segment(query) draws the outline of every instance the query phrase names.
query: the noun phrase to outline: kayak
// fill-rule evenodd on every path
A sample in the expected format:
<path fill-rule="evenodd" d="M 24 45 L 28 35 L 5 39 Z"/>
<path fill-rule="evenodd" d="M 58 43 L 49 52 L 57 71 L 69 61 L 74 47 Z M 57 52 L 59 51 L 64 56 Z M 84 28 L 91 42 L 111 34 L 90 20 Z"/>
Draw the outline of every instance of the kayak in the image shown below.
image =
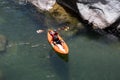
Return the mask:
<path fill-rule="evenodd" d="M 69 50 L 69 49 L 66 43 L 60 35 L 58 33 L 58 37 L 61 42 L 61 44 L 54 43 L 52 39 L 53 38 L 51 34 L 50 33 L 51 31 L 54 32 L 53 30 L 48 30 L 47 36 L 48 40 L 48 41 L 52 47 L 54 51 L 55 51 L 61 54 L 68 54 Z"/>

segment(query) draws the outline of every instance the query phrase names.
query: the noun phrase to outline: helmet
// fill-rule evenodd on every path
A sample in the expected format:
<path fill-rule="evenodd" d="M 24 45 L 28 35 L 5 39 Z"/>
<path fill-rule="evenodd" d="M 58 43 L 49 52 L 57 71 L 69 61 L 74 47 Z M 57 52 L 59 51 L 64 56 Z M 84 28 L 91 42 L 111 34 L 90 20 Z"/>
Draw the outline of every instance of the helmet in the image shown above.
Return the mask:
<path fill-rule="evenodd" d="M 51 30 L 50 34 L 54 34 L 53 30 L 52 32 Z"/>
<path fill-rule="evenodd" d="M 54 31 L 55 32 L 57 32 L 56 28 Z"/>

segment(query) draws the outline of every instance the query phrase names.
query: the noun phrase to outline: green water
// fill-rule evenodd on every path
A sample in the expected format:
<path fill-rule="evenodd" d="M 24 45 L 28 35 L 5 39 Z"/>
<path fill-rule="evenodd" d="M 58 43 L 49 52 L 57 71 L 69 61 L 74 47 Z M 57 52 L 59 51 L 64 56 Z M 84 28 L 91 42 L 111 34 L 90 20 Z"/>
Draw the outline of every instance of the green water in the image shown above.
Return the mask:
<path fill-rule="evenodd" d="M 8 41 L 6 52 L 2 53 L 0 53 L 0 80 L 120 80 L 120 49 L 120 43 L 118 40 L 114 40 L 111 38 L 103 36 L 95 35 L 95 33 L 89 32 L 82 32 L 76 35 L 70 35 L 71 32 L 60 32 L 63 37 L 69 46 L 70 52 L 68 57 L 70 61 L 66 62 L 56 54 L 48 43 L 47 40 L 46 32 L 39 34 L 35 33 L 37 29 L 43 29 L 47 30 L 49 28 L 55 28 L 55 24 L 51 23 L 55 21 L 48 16 L 48 15 L 41 13 L 39 14 L 39 18 L 34 15 L 35 12 L 31 10 L 27 7 L 23 6 L 22 7 L 8 1 L 0 0 L 0 34 L 1 34 L 7 37 Z M 34 19 L 37 18 L 39 19 Z"/>

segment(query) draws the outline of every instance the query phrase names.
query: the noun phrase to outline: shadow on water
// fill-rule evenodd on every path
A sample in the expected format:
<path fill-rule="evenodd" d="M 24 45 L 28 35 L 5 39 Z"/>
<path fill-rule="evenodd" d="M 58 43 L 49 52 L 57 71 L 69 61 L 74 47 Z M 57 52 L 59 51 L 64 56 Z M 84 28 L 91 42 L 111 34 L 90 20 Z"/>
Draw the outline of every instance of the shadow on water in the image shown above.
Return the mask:
<path fill-rule="evenodd" d="M 83 36 L 89 39 L 89 40 L 93 40 L 103 44 L 109 45 L 110 44 L 115 43 L 119 41 L 120 41 L 119 38 L 111 34 L 108 34 L 104 32 L 102 33 L 100 33 L 90 28 L 86 28 L 88 29 L 81 30 L 81 29 L 76 32 L 72 37 L 73 38 L 80 37 L 78 36 Z M 89 25 L 88 27 L 90 27 Z"/>
<path fill-rule="evenodd" d="M 31 21 L 32 20 L 36 25 L 34 26 L 35 28 L 36 29 L 46 29 L 47 27 L 45 21 L 46 23 L 46 14 L 38 11 L 37 9 L 36 11 L 36 7 L 33 5 L 29 3 L 28 3 L 25 5 L 20 5 L 11 0 L 7 1 L 11 4 L 12 2 L 12 6 L 16 6 L 14 8 L 17 10 L 21 11 L 22 13 L 23 14 L 29 17 Z"/>
<path fill-rule="evenodd" d="M 4 55 L 6 52 L 6 50 L 2 51 L 0 51 L 0 55 Z"/>
<path fill-rule="evenodd" d="M 34 27 L 37 29 L 46 29 L 47 27 L 45 23 L 45 14 L 38 12 L 33 5 L 29 4 L 26 5 L 22 7 L 24 8 L 21 7 L 21 11 L 25 12 L 23 13 L 30 17 L 30 19 L 32 19 L 35 24 L 38 24 Z M 42 27 L 41 28 L 41 26 L 42 26 Z"/>
<path fill-rule="evenodd" d="M 56 74 L 60 76 L 58 77 L 62 79 L 59 80 L 70 80 L 69 77 L 69 66 L 68 62 L 64 61 L 66 60 L 66 57 L 61 55 L 59 55 L 52 50 L 51 49 L 50 54 L 52 54 L 50 57 L 51 66 L 52 66 Z"/>
<path fill-rule="evenodd" d="M 52 56 L 56 55 L 57 57 L 65 62 L 68 62 L 69 60 L 69 54 L 62 54 L 58 53 L 53 50 L 51 50 L 50 53 L 51 53 L 50 56 Z"/>
<path fill-rule="evenodd" d="M 69 55 L 67 54 L 62 54 L 56 53 L 60 58 L 66 62 L 70 61 L 69 60 Z"/>

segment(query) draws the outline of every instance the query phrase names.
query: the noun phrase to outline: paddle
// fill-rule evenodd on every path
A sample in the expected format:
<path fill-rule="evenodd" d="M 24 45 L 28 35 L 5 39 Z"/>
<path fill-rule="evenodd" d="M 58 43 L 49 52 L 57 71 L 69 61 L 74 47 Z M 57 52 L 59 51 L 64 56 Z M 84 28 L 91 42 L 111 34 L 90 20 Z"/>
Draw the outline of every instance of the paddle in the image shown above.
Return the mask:
<path fill-rule="evenodd" d="M 66 31 L 70 29 L 69 26 L 64 26 L 60 28 L 55 29 L 58 31 L 65 30 Z M 45 32 L 45 30 L 40 29 L 36 31 L 38 34 Z"/>
<path fill-rule="evenodd" d="M 41 33 L 43 33 L 45 30 L 40 29 L 36 31 L 38 34 Z"/>

